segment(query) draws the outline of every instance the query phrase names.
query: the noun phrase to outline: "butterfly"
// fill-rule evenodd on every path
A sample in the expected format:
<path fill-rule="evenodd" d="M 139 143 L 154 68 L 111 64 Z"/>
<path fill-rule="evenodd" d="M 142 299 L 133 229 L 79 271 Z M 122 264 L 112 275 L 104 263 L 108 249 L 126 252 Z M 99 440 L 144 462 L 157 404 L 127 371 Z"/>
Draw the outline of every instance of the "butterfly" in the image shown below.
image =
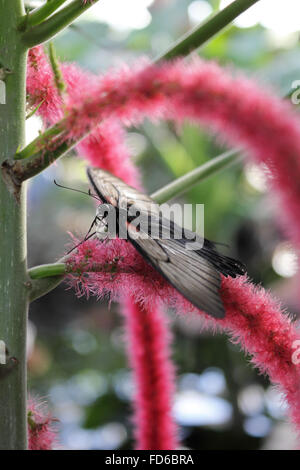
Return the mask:
<path fill-rule="evenodd" d="M 128 240 L 150 265 L 154 267 L 171 285 L 196 307 L 215 318 L 225 318 L 225 309 L 220 295 L 221 275 L 234 277 L 245 274 L 245 267 L 241 262 L 218 253 L 214 243 L 188 230 L 181 227 L 172 220 L 167 219 L 161 212 L 158 205 L 148 196 L 140 192 L 108 172 L 98 168 L 87 167 L 87 175 L 91 186 L 97 197 L 105 206 L 106 215 L 99 204 L 97 214 L 94 223 L 96 227 L 96 236 L 101 239 L 108 227 L 107 220 L 109 208 L 113 208 L 116 224 L 120 229 L 121 221 L 125 222 L 125 229 Z M 196 245 L 191 250 L 191 239 Z"/>

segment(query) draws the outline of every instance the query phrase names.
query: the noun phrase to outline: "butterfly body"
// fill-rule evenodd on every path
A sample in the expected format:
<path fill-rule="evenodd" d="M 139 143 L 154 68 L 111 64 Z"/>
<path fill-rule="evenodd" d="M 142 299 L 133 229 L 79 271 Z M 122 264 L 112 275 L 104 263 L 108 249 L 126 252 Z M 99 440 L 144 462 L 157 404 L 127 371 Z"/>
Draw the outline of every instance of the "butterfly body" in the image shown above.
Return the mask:
<path fill-rule="evenodd" d="M 88 167 L 87 172 L 90 183 L 98 198 L 105 204 L 114 209 L 113 215 L 108 207 L 109 216 L 116 217 L 116 236 L 120 236 L 119 230 L 123 230 L 123 238 L 127 238 L 141 255 L 176 289 L 195 306 L 216 318 L 222 318 L 226 315 L 220 294 L 221 275 L 234 277 L 245 273 L 245 268 L 240 262 L 217 253 L 214 243 L 191 231 L 184 229 L 162 215 L 157 204 L 148 196 L 129 186 L 118 178 L 105 171 L 98 168 Z M 100 204 L 98 208 L 96 219 L 100 222 L 96 225 L 96 234 L 100 239 L 105 231 L 99 226 L 106 227 L 107 222 Z"/>

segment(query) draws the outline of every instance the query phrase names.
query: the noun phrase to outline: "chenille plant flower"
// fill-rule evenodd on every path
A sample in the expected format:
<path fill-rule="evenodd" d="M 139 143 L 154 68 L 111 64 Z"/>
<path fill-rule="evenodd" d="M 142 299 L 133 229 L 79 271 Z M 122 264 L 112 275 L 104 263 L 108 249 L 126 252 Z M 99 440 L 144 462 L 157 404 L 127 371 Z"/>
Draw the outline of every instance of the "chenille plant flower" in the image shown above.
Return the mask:
<path fill-rule="evenodd" d="M 269 165 L 274 189 L 282 195 L 282 202 L 288 210 L 291 201 L 286 199 L 287 187 L 290 191 L 288 195 L 295 202 L 294 209 L 300 201 L 297 197 L 297 182 L 293 176 L 295 151 L 290 151 L 293 146 L 298 147 L 300 126 L 290 106 L 261 90 L 249 81 L 240 77 L 233 79 L 217 65 L 194 60 L 189 66 L 181 62 L 156 66 L 141 64 L 136 70 L 124 69 L 120 72 L 109 73 L 97 83 L 96 77 L 81 79 L 83 72 L 73 67 L 63 66 L 64 78 L 68 86 L 69 93 L 67 118 L 70 131 L 67 138 L 71 139 L 86 132 L 86 127 L 93 127 L 100 117 L 103 122 L 91 135 L 79 144 L 80 154 L 86 157 L 92 164 L 109 170 L 132 184 L 132 166 L 124 150 L 122 135 L 114 130 L 117 121 L 138 123 L 143 115 L 180 120 L 186 117 L 208 124 L 215 130 L 221 130 L 224 137 L 234 144 L 243 145 L 254 158 Z M 279 384 L 289 403 L 293 420 L 299 427 L 299 368 L 292 363 L 293 345 L 299 336 L 288 317 L 263 289 L 257 289 L 246 279 L 223 279 L 222 298 L 226 308 L 226 318 L 215 322 L 215 326 L 225 330 L 234 341 L 238 341 L 252 355 L 254 364 L 264 373 L 268 373 L 273 383 Z M 78 294 L 91 294 L 101 297 L 110 292 L 111 299 L 119 300 L 126 291 L 150 312 L 158 299 L 185 312 L 196 310 L 156 273 L 130 245 L 122 240 L 113 240 L 105 244 L 91 240 L 79 246 L 67 263 L 70 274 L 69 281 L 75 288 Z M 285 172 L 282 172 L 282 149 L 289 143 L 291 166 L 285 159 Z M 147 399 L 140 398 L 137 402 L 142 409 L 136 408 L 137 417 L 147 412 Z M 87 93 L 86 103 L 76 107 L 78 88 L 82 94 Z M 143 391 L 143 374 L 137 365 L 137 382 Z M 136 418 L 136 422 L 140 425 L 137 435 L 143 435 L 143 420 Z M 48 114 L 47 98 L 38 112 Z M 292 235 L 297 234 L 298 226 L 292 217 L 293 225 Z M 35 72 L 30 65 L 28 83 Z M 138 449 L 146 442 L 142 438 L 138 442 Z M 271 141 L 267 153 L 262 150 Z M 166 373 L 165 388 L 169 387 Z M 131 351 L 139 350 L 132 344 Z M 112 168 L 111 154 L 116 170 Z M 89 96 L 94 85 L 93 97 Z M 132 313 L 140 310 L 136 306 Z M 132 364 L 139 363 L 133 358 Z M 295 189 L 292 194 L 293 180 Z M 116 138 L 104 138 L 112 135 Z M 39 89 L 44 89 L 41 82 Z M 147 370 L 144 363 L 143 372 Z"/>
<path fill-rule="evenodd" d="M 78 295 L 94 295 L 101 299 L 109 293 L 110 299 L 120 301 L 125 322 L 128 354 L 136 385 L 133 419 L 137 449 L 173 450 L 180 445 L 171 410 L 175 387 L 174 367 L 171 362 L 170 336 L 162 305 L 174 307 L 186 315 L 192 312 L 202 316 L 208 328 L 225 331 L 232 341 L 240 343 L 242 348 L 251 355 L 253 363 L 262 373 L 266 373 L 285 395 L 294 426 L 300 431 L 300 368 L 293 360 L 294 346 L 300 336 L 288 315 L 262 288 L 255 287 L 247 277 L 223 278 L 220 293 L 226 312 L 225 319 L 213 320 L 190 304 L 124 240 L 116 239 L 104 243 L 91 239 L 80 245 L 59 263 L 45 268 L 46 275 L 39 275 L 43 269 L 26 270 L 24 181 L 37 174 L 75 146 L 81 156 L 94 166 L 110 171 L 134 187 L 142 189 L 141 179 L 125 144 L 125 127 L 140 124 L 145 117 L 155 120 L 171 120 L 180 125 L 187 119 L 205 127 L 231 146 L 240 148 L 252 160 L 266 165 L 273 191 L 281 202 L 282 222 L 295 247 L 300 247 L 300 226 L 298 219 L 300 204 L 299 178 L 300 168 L 300 121 L 291 106 L 251 81 L 216 64 L 194 58 L 187 63 L 183 58 L 168 60 L 186 54 L 214 35 L 257 0 L 237 0 L 213 17 L 168 51 L 163 58 L 154 63 L 144 59 L 131 66 L 124 65 L 97 77 L 74 65 L 58 63 L 52 49 L 48 60 L 40 44 L 50 39 L 97 1 L 72 0 L 65 6 L 63 0 L 51 0 L 25 16 L 22 0 L 13 0 L 9 7 L 0 0 L 0 31 L 5 33 L 5 60 L 6 69 L 14 72 L 5 79 L 7 110 L 0 115 L 3 137 L 1 148 L 3 152 L 1 188 L 1 200 L 4 210 L 1 252 L 5 275 L 1 287 L 6 297 L 0 308 L 8 314 L 2 324 L 11 354 L 17 358 L 18 367 L 8 375 L 0 392 L 0 417 L 4 416 L 2 429 L 12 429 L 0 447 L 23 448 L 27 447 L 26 428 L 28 429 L 30 449 L 51 449 L 54 445 L 51 416 L 40 414 L 36 405 L 29 402 L 26 422 L 26 355 L 25 351 L 26 309 L 29 301 L 42 295 L 64 278 L 74 287 Z M 25 68 L 27 51 L 27 93 L 29 112 L 36 112 L 42 117 L 45 131 L 28 146 L 24 146 L 25 96 Z M 7 270 L 11 275 L 7 284 Z"/>
<path fill-rule="evenodd" d="M 28 402 L 28 412 L 27 410 L 28 418 L 28 446 L 29 450 L 53 450 L 57 443 L 57 431 L 55 427 L 55 421 L 56 421 L 46 409 L 45 403 L 38 402 L 31 397 Z"/>

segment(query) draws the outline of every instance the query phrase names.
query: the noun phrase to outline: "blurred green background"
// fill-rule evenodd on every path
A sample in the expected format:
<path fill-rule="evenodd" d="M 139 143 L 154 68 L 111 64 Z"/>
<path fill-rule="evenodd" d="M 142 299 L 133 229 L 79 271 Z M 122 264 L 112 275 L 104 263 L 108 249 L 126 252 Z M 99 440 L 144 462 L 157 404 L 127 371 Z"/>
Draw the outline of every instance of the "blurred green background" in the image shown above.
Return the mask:
<path fill-rule="evenodd" d="M 29 386 L 32 394 L 45 397 L 59 422 L 61 446 L 70 449 L 128 449 L 132 447 L 131 402 L 134 387 L 125 354 L 123 324 L 118 305 L 84 298 L 76 299 L 74 292 L 62 285 L 32 304 L 30 314 Z M 224 336 L 201 332 L 202 318 L 178 316 L 169 312 L 174 333 L 173 356 L 177 369 L 177 390 L 174 406 L 174 415 L 180 427 L 183 445 L 192 449 L 232 449 L 293 448 L 294 436 L 286 420 L 284 407 L 280 394 L 271 387 L 266 377 L 259 376 L 243 353 Z M 262 167 L 237 164 L 202 183 L 185 194 L 178 202 L 205 203 L 205 234 L 207 238 L 227 244 L 223 251 L 244 261 L 251 279 L 271 290 L 296 317 L 298 313 L 296 257 L 276 221 L 276 202 L 268 197 L 266 180 Z M 58 56 L 63 61 L 75 62 L 96 73 L 143 56 L 154 57 L 162 52 L 176 39 L 221 6 L 219 0 L 102 0 L 54 41 Z M 299 18 L 300 8 L 296 1 L 278 0 L 261 0 L 258 5 L 238 19 L 234 25 L 211 41 L 198 52 L 203 58 L 216 60 L 227 67 L 237 67 L 282 96 L 289 92 L 294 80 L 300 79 L 300 56 L 299 37 L 295 18 Z M 85 163 L 73 153 L 29 182 L 29 266 L 55 261 L 62 255 L 70 243 L 69 231 L 83 238 L 94 216 L 94 203 L 83 195 L 54 187 L 53 178 L 62 184 L 86 190 Z M 153 124 L 146 121 L 139 129 L 128 129 L 128 144 L 134 159 L 141 172 L 145 188 L 150 193 L 225 150 L 218 139 L 187 123 L 180 130 L 168 123 Z M 42 126 L 37 117 L 28 120 L 27 137 L 29 142 Z"/>

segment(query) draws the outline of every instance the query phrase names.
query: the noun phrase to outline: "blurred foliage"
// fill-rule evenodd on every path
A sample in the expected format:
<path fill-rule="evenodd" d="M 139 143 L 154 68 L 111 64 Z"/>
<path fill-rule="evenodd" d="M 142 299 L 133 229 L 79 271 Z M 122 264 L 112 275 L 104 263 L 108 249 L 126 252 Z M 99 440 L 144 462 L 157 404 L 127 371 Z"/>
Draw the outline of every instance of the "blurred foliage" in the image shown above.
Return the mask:
<path fill-rule="evenodd" d="M 47 396 L 60 423 L 62 445 L 68 448 L 130 448 L 132 441 L 130 414 L 130 399 L 134 391 L 126 359 L 121 317 L 117 306 L 90 299 L 77 299 L 74 293 L 62 286 L 32 304 L 30 315 L 32 324 L 31 335 L 36 340 L 29 362 L 30 387 L 33 393 Z M 201 318 L 183 319 L 170 312 L 174 334 L 173 352 L 178 374 L 178 400 L 192 391 L 201 406 L 210 410 L 211 416 L 202 419 L 200 410 L 198 424 L 178 417 L 184 445 L 197 449 L 254 449 L 263 446 L 275 427 L 279 425 L 283 415 L 269 388 L 268 379 L 258 375 L 248 364 L 249 360 L 223 336 L 201 332 Z M 205 203 L 205 233 L 208 238 L 228 245 L 223 252 L 239 257 L 247 266 L 250 277 L 277 292 L 292 313 L 297 314 L 293 279 L 284 279 L 272 269 L 272 258 L 275 248 L 284 238 L 277 225 L 272 204 L 265 193 L 256 189 L 247 177 L 247 173 L 240 164 L 220 173 L 187 192 L 178 202 Z M 143 55 L 154 57 L 192 26 L 187 13 L 191 0 L 156 0 L 149 9 L 153 19 L 146 28 L 119 31 L 93 18 L 80 20 L 53 41 L 60 60 L 76 62 L 98 74 L 122 62 L 130 62 Z M 93 201 L 83 195 L 54 187 L 53 178 L 64 184 L 86 191 L 87 185 L 83 161 L 72 154 L 29 183 L 29 246 L 30 266 L 53 261 L 63 254 L 66 246 L 70 242 L 69 231 L 83 237 L 94 215 Z M 170 123 L 153 124 L 147 121 L 138 129 L 128 129 L 128 144 L 143 176 L 144 184 L 149 193 L 222 152 L 225 148 L 217 138 L 188 123 L 178 129 Z M 228 67 L 237 67 L 284 95 L 290 90 L 291 82 L 300 76 L 300 49 L 297 39 L 288 45 L 271 39 L 269 31 L 258 25 L 250 28 L 229 27 L 198 52 L 204 58 L 216 60 Z M 200 384 L 212 367 L 215 372 L 215 381 L 224 378 L 224 388 L 213 393 Z M 220 405 L 232 411 L 222 422 Z M 248 407 L 242 407 L 239 399 L 244 393 Z M 219 1 L 211 1 L 212 8 L 218 8 Z M 217 401 L 207 403 L 208 397 Z"/>

